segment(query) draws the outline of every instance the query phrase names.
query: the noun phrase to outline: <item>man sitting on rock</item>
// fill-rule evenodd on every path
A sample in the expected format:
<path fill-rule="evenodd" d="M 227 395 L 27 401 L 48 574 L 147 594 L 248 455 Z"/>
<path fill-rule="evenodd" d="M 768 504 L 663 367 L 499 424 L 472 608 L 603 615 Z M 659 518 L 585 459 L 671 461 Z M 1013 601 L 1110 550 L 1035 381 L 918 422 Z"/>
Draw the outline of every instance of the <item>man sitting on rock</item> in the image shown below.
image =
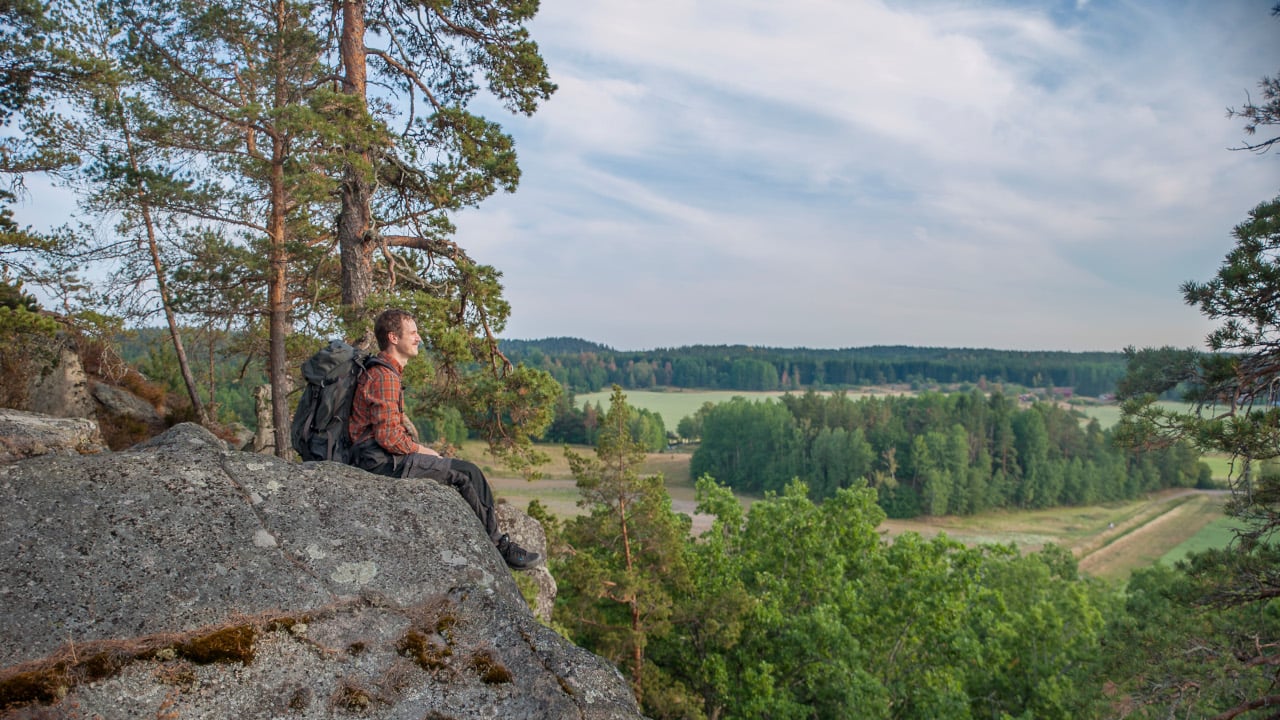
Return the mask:
<path fill-rule="evenodd" d="M 380 351 L 378 357 L 387 364 L 372 363 L 360 379 L 355 394 L 348 430 L 353 444 L 353 463 L 365 470 L 387 476 L 406 478 L 428 478 L 457 489 L 477 516 L 508 566 L 516 570 L 534 566 L 539 558 L 538 553 L 523 549 L 498 530 L 490 486 L 479 467 L 466 461 L 444 457 L 434 450 L 417 442 L 410 422 L 404 412 L 402 374 L 406 362 L 419 354 L 421 340 L 415 319 L 406 310 L 388 309 L 375 318 L 375 335 Z"/>

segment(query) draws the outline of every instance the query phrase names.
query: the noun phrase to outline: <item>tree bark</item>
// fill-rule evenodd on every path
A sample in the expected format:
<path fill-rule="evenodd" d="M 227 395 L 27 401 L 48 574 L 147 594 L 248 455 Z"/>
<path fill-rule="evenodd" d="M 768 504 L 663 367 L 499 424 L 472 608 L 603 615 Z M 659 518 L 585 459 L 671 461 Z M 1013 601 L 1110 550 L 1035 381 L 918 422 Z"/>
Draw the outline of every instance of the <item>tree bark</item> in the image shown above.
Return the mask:
<path fill-rule="evenodd" d="M 288 401 L 289 380 L 285 339 L 290 330 L 287 288 L 287 206 L 288 194 L 285 188 L 284 165 L 289 153 L 287 140 L 277 131 L 272 133 L 272 153 L 269 172 L 270 214 L 268 226 L 269 245 L 268 296 L 269 318 L 269 347 L 268 374 L 272 392 L 272 411 L 275 445 L 274 452 L 277 457 L 286 458 L 290 449 L 289 434 L 290 427 Z M 275 104 L 278 108 L 287 106 L 288 79 L 282 66 L 278 65 L 275 81 Z M 283 3 L 277 2 L 277 23 L 285 16 Z"/>
<path fill-rule="evenodd" d="M 268 373 L 272 391 L 272 414 L 274 426 L 275 455 L 285 458 L 290 445 L 288 437 L 289 424 L 287 396 L 288 390 L 288 377 L 285 339 L 289 329 L 286 289 L 287 280 L 286 271 L 287 262 L 285 242 L 286 238 L 284 172 L 284 141 L 278 137 L 273 140 L 274 148 L 270 176 L 269 264 L 268 279 L 269 341 Z"/>
<path fill-rule="evenodd" d="M 151 205 L 146 196 L 146 190 L 140 174 L 136 150 L 127 120 L 121 108 L 117 116 L 125 143 L 130 169 L 134 175 L 135 190 L 138 195 L 140 212 L 142 217 L 158 291 L 182 377 L 194 410 L 201 425 L 209 427 L 210 420 L 201 398 L 195 381 L 171 304 L 158 245 L 157 234 L 151 212 Z M 116 101 L 121 100 L 117 94 Z"/>
<path fill-rule="evenodd" d="M 371 202 L 372 190 L 367 170 L 371 165 L 371 153 L 367 147 L 351 146 L 346 150 L 353 159 L 346 164 L 341 189 L 341 208 L 338 218 L 337 231 L 340 253 L 342 304 L 349 309 L 359 311 L 364 305 L 373 288 L 371 233 Z M 365 45 L 364 0 L 343 0 L 341 33 L 339 46 L 343 69 L 342 92 L 357 100 L 356 112 L 366 116 L 367 60 Z"/>

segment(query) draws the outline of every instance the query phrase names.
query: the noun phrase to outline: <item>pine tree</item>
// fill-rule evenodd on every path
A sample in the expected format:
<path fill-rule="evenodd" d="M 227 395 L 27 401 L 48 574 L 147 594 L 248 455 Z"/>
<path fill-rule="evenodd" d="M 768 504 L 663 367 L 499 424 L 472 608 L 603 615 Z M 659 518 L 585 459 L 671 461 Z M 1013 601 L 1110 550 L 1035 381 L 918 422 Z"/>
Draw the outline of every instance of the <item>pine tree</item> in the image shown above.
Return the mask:
<path fill-rule="evenodd" d="M 295 294 L 288 275 L 303 247 L 319 240 L 318 209 L 332 193 L 332 186 L 320 171 L 328 157 L 324 150 L 334 130 L 320 86 L 324 71 L 317 58 L 322 47 L 312 4 L 292 0 L 251 3 L 227 2 L 138 2 L 120 2 L 115 18 L 125 33 L 122 58 L 140 71 L 140 88 L 154 116 L 140 134 L 186 156 L 180 159 L 201 170 L 204 175 L 167 199 L 173 209 L 216 225 L 216 229 L 237 228 L 257 251 L 257 273 L 242 278 L 265 288 L 265 308 L 258 310 L 268 332 L 267 372 L 271 386 L 275 451 L 283 457 L 289 451 L 289 360 L 285 340 L 292 330 Z"/>
<path fill-rule="evenodd" d="M 621 665 L 628 676 L 638 701 L 644 702 L 647 683 L 654 673 L 644 655 L 649 636 L 667 634 L 676 597 L 687 588 L 689 581 L 685 544 L 690 528 L 688 517 L 675 514 L 661 475 L 640 476 L 639 471 L 646 454 L 641 444 L 630 435 L 631 410 L 620 387 L 614 386 L 609 408 L 601 422 L 595 458 L 565 451 L 588 513 L 569 521 L 565 535 L 572 550 L 555 571 L 566 589 L 556 609 L 558 621 L 570 629 L 579 643 Z"/>
<path fill-rule="evenodd" d="M 550 423 L 558 387 L 547 374 L 515 366 L 499 351 L 497 339 L 509 315 L 496 268 L 473 260 L 463 245 L 452 240 L 451 213 L 479 203 L 500 189 L 513 192 L 520 177 L 513 142 L 499 125 L 475 114 L 470 107 L 482 89 L 512 112 L 529 115 L 556 89 L 525 26 L 539 6 L 526 0 L 420 3 L 403 0 L 340 0 L 330 21 L 338 30 L 327 50 L 336 60 L 334 90 L 344 98 L 336 115 L 345 129 L 340 146 L 335 241 L 339 254 L 340 316 L 348 321 L 348 333 L 361 342 L 371 341 L 368 320 L 384 305 L 395 304 L 415 313 L 434 367 L 422 394 L 423 408 L 435 413 L 450 405 L 511 465 L 528 470 L 540 457 L 528 441 Z"/>
<path fill-rule="evenodd" d="M 149 121 L 150 111 L 143 99 L 130 94 L 130 84 L 136 80 L 113 54 L 112 41 L 117 29 L 102 6 L 80 16 L 81 31 L 75 34 L 77 56 L 104 69 L 97 82 L 85 86 L 79 96 L 86 111 L 76 116 L 74 133 L 68 133 L 62 143 L 80 156 L 80 163 L 59 173 L 66 185 L 76 189 L 80 208 L 114 220 L 121 242 L 109 244 L 95 252 L 96 258 L 116 260 L 119 264 L 105 295 L 106 303 L 124 317 L 142 321 L 159 311 L 164 317 L 181 378 L 198 421 L 207 426 L 211 421 L 198 388 L 183 338 L 169 278 L 176 260 L 174 247 L 187 233 L 188 220 L 184 213 L 165 212 L 166 196 L 185 187 L 183 178 L 172 174 L 164 144 L 151 142 L 138 133 Z M 149 284 L 154 284 L 155 294 L 138 291 Z"/>
<path fill-rule="evenodd" d="M 1280 703 L 1275 687 L 1280 630 L 1272 619 L 1275 598 L 1280 596 L 1280 547 L 1274 537 L 1280 526 L 1280 476 L 1271 469 L 1280 454 L 1280 248 L 1280 196 L 1256 206 L 1232 232 L 1236 242 L 1214 277 L 1206 282 L 1186 282 L 1182 288 L 1184 300 L 1220 325 L 1207 337 L 1208 353 L 1168 348 L 1126 351 L 1130 358 L 1129 371 L 1117 392 L 1125 402 L 1117 439 L 1134 447 L 1167 447 L 1184 440 L 1203 452 L 1226 453 L 1232 460 L 1232 496 L 1227 508 L 1243 525 L 1232 548 L 1195 555 L 1181 574 L 1168 579 L 1171 588 L 1162 593 L 1188 618 L 1211 618 L 1194 637 L 1158 634 L 1159 643 L 1150 642 L 1149 673 L 1165 683 L 1196 683 L 1195 698 L 1154 696 L 1150 701 L 1169 705 L 1173 713 L 1235 717 Z M 1260 126 L 1280 124 L 1277 77 L 1262 80 L 1263 102 L 1232 113 L 1247 119 L 1246 131 L 1253 136 Z M 1177 389 L 1192 405 L 1190 412 L 1173 411 L 1156 404 L 1157 397 Z M 1195 662 L 1190 665 L 1176 661 L 1184 652 L 1179 644 L 1194 647 Z M 1261 152 L 1277 142 L 1272 138 L 1243 146 Z M 1188 607 L 1212 612 L 1186 611 Z"/>

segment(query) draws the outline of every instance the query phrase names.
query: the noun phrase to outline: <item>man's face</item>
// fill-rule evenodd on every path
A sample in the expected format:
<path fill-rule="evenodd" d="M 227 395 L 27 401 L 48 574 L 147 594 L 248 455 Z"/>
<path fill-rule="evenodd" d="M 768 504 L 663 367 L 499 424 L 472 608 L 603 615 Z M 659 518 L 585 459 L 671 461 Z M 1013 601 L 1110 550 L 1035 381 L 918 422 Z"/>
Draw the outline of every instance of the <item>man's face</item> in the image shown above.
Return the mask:
<path fill-rule="evenodd" d="M 400 355 L 407 358 L 416 356 L 419 352 L 419 347 L 421 340 L 415 320 L 406 317 L 401 324 L 400 332 L 389 333 L 388 337 L 391 342 L 391 347 Z"/>

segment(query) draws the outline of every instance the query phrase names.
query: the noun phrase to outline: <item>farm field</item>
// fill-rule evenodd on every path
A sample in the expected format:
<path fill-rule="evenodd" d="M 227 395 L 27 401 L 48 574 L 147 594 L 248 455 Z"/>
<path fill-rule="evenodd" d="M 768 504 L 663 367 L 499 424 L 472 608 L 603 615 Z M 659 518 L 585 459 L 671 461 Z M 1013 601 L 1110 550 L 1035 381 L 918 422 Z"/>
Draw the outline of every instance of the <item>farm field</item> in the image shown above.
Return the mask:
<path fill-rule="evenodd" d="M 1071 404 L 1071 409 L 1077 410 L 1091 418 L 1096 418 L 1103 429 L 1110 428 L 1120 420 L 1121 410 L 1119 404 L 1111 403 L 1109 404 Z M 1168 410 L 1183 412 L 1188 412 L 1192 408 L 1184 402 L 1160 401 L 1156 404 Z"/>
<path fill-rule="evenodd" d="M 682 418 L 691 416 L 707 402 L 716 403 L 725 402 L 737 396 L 752 400 L 763 400 L 779 398 L 788 393 L 784 391 L 757 391 L 706 390 L 692 391 L 671 390 L 657 391 L 629 390 L 626 392 L 627 402 L 632 406 L 660 414 L 667 429 L 673 432 Z M 575 405 L 581 407 L 584 403 L 597 404 L 607 409 L 612 392 L 608 390 L 575 395 Z M 910 389 L 883 388 L 847 390 L 850 398 L 856 399 L 863 396 L 894 394 L 911 394 Z"/>
<path fill-rule="evenodd" d="M 1220 517 L 1202 529 L 1199 533 L 1176 546 L 1164 554 L 1161 558 L 1161 562 L 1172 564 L 1185 558 L 1188 554 L 1214 548 L 1224 547 L 1231 543 L 1235 536 L 1235 532 L 1240 526 L 1239 522 L 1232 518 Z"/>
<path fill-rule="evenodd" d="M 579 495 L 564 452 L 564 445 L 539 445 L 538 449 L 550 456 L 550 462 L 539 469 L 545 476 L 537 480 L 528 481 L 496 465 L 480 443 L 472 443 L 464 448 L 461 457 L 480 465 L 490 479 L 495 495 L 522 508 L 527 506 L 529 501 L 536 498 L 554 514 L 565 517 L 580 513 L 577 503 Z M 689 453 L 649 453 L 641 471 L 643 475 L 663 474 L 667 489 L 678 512 L 692 514 L 696 504 L 694 486 L 689 473 Z M 570 450 L 580 455 L 595 457 L 595 448 L 587 446 L 571 446 Z"/>
<path fill-rule="evenodd" d="M 1230 538 L 1230 527 L 1222 513 L 1225 491 L 1167 490 L 1140 500 L 1102 505 L 1019 512 L 994 512 L 976 516 L 951 516 L 910 520 L 885 520 L 879 529 L 888 539 L 909 531 L 931 538 L 942 533 L 963 544 L 1012 544 L 1029 553 L 1051 543 L 1070 548 L 1080 563 L 1081 571 L 1111 581 L 1124 581 L 1133 570 L 1159 562 L 1172 562 L 1192 550 L 1223 546 Z M 542 479 L 530 481 L 504 473 L 478 452 L 463 454 L 486 469 L 498 498 L 524 508 L 535 497 L 554 514 L 567 518 L 579 513 L 578 493 L 561 446 L 540 446 L 552 458 Z M 691 515 L 695 534 L 709 527 L 711 518 L 695 514 L 694 489 L 686 453 L 650 453 L 643 468 L 643 474 L 663 473 L 675 511 Z M 572 451 L 593 456 L 593 448 L 576 446 Z M 745 507 L 756 498 L 739 496 Z M 478 450 L 478 443 L 467 448 Z"/>

